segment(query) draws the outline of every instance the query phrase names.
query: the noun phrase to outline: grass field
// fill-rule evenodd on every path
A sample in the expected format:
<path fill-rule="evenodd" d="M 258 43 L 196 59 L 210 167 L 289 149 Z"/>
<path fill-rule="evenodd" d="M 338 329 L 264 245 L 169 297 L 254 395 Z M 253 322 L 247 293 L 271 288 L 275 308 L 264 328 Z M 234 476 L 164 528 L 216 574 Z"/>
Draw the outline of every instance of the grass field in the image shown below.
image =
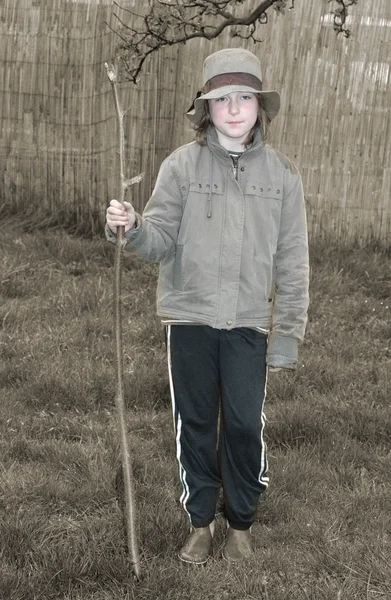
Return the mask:
<path fill-rule="evenodd" d="M 221 559 L 224 525 L 219 517 L 213 557 L 205 567 L 189 567 L 178 563 L 176 551 L 187 532 L 187 522 L 180 509 L 164 344 L 161 327 L 154 311 L 156 268 L 127 254 L 123 284 L 126 397 L 129 439 L 134 459 L 143 579 L 135 583 L 128 565 L 121 508 L 123 495 L 115 477 L 120 464 L 114 405 L 114 353 L 111 306 L 112 302 L 113 248 L 103 240 L 75 239 L 62 232 L 25 233 L 10 221 L 1 225 L 0 256 L 0 598 L 6 600 L 183 600 L 390 600 L 391 592 L 391 257 L 373 250 L 312 247 L 311 306 L 307 335 L 301 350 L 300 368 L 294 374 L 270 373 L 266 412 L 271 484 L 267 496 L 261 501 L 254 529 L 255 554 L 246 565 L 232 566 Z"/>

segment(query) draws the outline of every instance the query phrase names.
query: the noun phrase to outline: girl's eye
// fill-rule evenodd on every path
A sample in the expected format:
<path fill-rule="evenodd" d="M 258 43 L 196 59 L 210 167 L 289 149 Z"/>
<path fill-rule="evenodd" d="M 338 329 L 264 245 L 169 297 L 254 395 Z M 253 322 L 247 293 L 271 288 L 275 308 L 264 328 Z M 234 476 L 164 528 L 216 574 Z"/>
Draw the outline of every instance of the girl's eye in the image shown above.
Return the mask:
<path fill-rule="evenodd" d="M 250 95 L 244 95 L 243 94 L 242 99 L 247 100 L 253 99 L 252 98 L 252 96 Z"/>
<path fill-rule="evenodd" d="M 218 98 L 214 101 L 216 102 L 217 102 L 217 103 L 226 101 L 227 98 L 225 97 L 220 97 L 222 98 Z"/>

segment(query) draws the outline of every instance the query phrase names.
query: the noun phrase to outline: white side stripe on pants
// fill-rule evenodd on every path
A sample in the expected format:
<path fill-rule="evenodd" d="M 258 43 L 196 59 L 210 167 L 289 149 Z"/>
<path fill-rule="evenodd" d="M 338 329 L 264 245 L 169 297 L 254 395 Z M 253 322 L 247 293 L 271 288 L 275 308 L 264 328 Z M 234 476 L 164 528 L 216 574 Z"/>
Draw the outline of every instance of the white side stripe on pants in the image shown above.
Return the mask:
<path fill-rule="evenodd" d="M 268 469 L 267 454 L 267 448 L 266 443 L 264 440 L 263 434 L 266 421 L 266 417 L 264 412 L 262 409 L 261 420 L 261 467 L 260 472 L 257 480 L 267 488 L 269 483 L 269 478 L 267 474 Z M 264 388 L 263 407 L 266 401 L 267 387 L 268 371 L 266 368 L 265 383 Z"/>
<path fill-rule="evenodd" d="M 171 348 L 171 325 L 167 325 L 167 355 L 168 365 L 169 381 L 171 397 L 174 429 L 176 436 L 176 456 L 179 467 L 179 476 L 183 490 L 180 498 L 180 502 L 190 519 L 190 515 L 186 509 L 186 505 L 190 494 L 188 485 L 186 479 L 186 472 L 181 462 L 181 446 L 180 439 L 182 426 L 182 422 L 180 414 L 176 409 L 175 394 L 172 375 Z"/>

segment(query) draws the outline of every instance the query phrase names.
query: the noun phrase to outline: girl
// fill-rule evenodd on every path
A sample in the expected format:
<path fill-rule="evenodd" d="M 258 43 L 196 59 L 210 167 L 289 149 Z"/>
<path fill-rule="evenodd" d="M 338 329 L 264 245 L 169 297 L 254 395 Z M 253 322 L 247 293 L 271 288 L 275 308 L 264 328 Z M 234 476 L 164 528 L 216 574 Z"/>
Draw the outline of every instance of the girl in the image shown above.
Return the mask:
<path fill-rule="evenodd" d="M 227 560 L 236 561 L 250 556 L 252 551 L 251 526 L 255 519 L 259 496 L 268 486 L 266 448 L 263 438 L 265 420 L 263 411 L 268 367 L 274 370 L 296 368 L 299 341 L 303 338 L 307 318 L 308 296 L 308 251 L 305 209 L 301 179 L 296 167 L 285 157 L 266 144 L 269 123 L 279 111 L 280 97 L 276 91 L 263 91 L 260 63 L 256 56 L 244 49 L 226 49 L 210 55 L 204 62 L 203 86 L 186 115 L 196 130 L 196 141 L 179 148 L 162 163 L 153 194 L 140 217 L 128 202 L 125 208 L 114 199 L 108 208 L 106 234 L 110 241 L 115 241 L 116 227 L 124 225 L 127 243 L 146 259 L 160 263 L 157 297 L 157 312 L 166 328 L 169 372 L 180 479 L 182 486 L 181 502 L 190 519 L 190 534 L 178 554 L 181 561 L 203 564 L 211 553 L 217 497 L 222 486 L 227 530 L 223 555 Z"/>

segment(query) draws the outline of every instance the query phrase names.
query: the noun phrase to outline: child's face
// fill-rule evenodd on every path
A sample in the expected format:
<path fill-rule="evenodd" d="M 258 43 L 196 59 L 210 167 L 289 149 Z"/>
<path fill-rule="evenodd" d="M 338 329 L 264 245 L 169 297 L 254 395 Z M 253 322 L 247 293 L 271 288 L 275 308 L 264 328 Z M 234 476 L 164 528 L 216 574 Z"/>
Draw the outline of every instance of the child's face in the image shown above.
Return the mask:
<path fill-rule="evenodd" d="M 211 118 L 216 129 L 220 144 L 228 150 L 243 150 L 243 144 L 248 134 L 256 122 L 258 114 L 258 101 L 255 94 L 247 92 L 234 92 L 220 98 L 209 100 L 209 110 Z"/>

